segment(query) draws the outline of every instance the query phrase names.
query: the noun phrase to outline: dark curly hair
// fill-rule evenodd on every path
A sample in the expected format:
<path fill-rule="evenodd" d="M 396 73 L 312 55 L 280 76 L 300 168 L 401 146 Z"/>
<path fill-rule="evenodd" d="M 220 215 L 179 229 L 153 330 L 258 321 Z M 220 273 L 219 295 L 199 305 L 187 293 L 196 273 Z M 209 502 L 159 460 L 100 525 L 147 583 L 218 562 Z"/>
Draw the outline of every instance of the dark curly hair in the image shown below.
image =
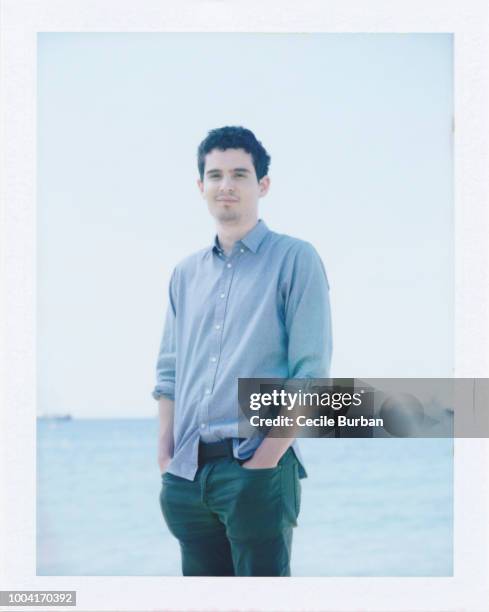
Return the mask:
<path fill-rule="evenodd" d="M 238 126 L 225 126 L 227 127 L 217 128 L 210 131 L 205 139 L 199 145 L 197 154 L 198 160 L 198 168 L 201 180 L 203 180 L 205 163 L 205 156 L 213 150 L 242 149 L 252 156 L 253 162 L 258 180 L 267 175 L 271 158 L 261 143 L 256 138 L 251 130 Z"/>

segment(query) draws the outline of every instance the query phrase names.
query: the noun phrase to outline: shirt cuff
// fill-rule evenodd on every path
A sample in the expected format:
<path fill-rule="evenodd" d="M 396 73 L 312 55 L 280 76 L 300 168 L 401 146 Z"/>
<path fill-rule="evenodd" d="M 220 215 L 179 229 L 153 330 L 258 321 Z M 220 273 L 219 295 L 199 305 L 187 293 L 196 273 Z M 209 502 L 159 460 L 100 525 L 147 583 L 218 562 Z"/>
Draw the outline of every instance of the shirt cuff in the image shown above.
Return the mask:
<path fill-rule="evenodd" d="M 161 397 L 165 397 L 171 400 L 175 400 L 175 390 L 174 385 L 168 384 L 163 385 L 158 383 L 152 392 L 152 396 L 155 400 L 159 400 Z"/>
<path fill-rule="evenodd" d="M 283 384 L 283 388 L 286 392 L 293 393 L 298 393 L 299 391 L 306 392 L 310 392 L 316 383 L 317 385 L 317 379 L 313 378 L 305 377 L 299 377 L 295 378 L 291 378 L 285 379 Z"/>

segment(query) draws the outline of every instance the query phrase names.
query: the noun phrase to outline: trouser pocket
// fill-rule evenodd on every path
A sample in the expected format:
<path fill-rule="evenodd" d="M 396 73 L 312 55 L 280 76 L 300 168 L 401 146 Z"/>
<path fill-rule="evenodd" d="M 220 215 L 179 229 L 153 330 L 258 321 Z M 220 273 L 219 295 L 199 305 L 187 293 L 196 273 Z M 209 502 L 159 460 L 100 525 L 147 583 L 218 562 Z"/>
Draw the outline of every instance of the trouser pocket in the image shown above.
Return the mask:
<path fill-rule="evenodd" d="M 285 529 L 296 526 L 300 507 L 300 487 L 297 460 L 292 449 L 289 449 L 275 468 L 258 469 L 244 468 L 236 462 L 236 468 L 233 485 L 235 489 L 234 494 L 229 497 L 230 509 L 228 521 L 230 533 L 237 537 L 252 538 L 268 538 L 275 537 Z"/>
<path fill-rule="evenodd" d="M 228 533 L 231 538 L 240 540 L 267 539 L 279 535 L 282 528 L 282 493 L 281 478 L 282 466 L 266 469 L 253 469 L 243 468 L 236 461 L 233 473 L 228 474 L 230 491 L 226 496 L 225 520 Z"/>
<path fill-rule="evenodd" d="M 294 464 L 294 481 L 295 501 L 296 519 L 300 513 L 301 497 L 301 485 L 299 475 L 299 467 L 297 459 Z"/>
<path fill-rule="evenodd" d="M 195 516 L 199 514 L 200 505 L 200 497 L 197 483 L 192 482 L 169 473 L 163 475 L 159 501 L 162 514 L 169 529 L 172 534 L 179 539 L 186 536 L 193 523 L 196 521 Z"/>
<path fill-rule="evenodd" d="M 282 474 L 282 482 L 284 513 L 284 522 L 293 526 L 297 525 L 297 520 L 300 511 L 301 497 L 301 487 L 298 470 L 298 463 L 294 454 L 290 459 L 283 467 Z"/>

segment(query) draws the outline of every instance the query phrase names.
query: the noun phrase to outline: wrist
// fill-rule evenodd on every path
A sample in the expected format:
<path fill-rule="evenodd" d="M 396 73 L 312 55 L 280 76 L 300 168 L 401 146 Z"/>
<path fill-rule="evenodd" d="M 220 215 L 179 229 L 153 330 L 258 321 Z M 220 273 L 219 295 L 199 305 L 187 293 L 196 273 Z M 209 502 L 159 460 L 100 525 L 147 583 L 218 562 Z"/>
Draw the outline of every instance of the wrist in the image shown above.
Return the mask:
<path fill-rule="evenodd" d="M 277 466 L 280 458 L 271 453 L 261 452 L 260 453 L 258 448 L 253 455 L 246 463 L 248 465 L 263 468 L 272 468 Z"/>
<path fill-rule="evenodd" d="M 164 439 L 160 437 L 158 447 L 158 453 L 160 457 L 165 458 L 163 457 L 172 458 L 173 454 L 173 445 L 169 443 Z"/>
<path fill-rule="evenodd" d="M 255 451 L 251 459 L 258 461 L 257 462 L 277 465 L 282 455 L 274 449 L 266 448 L 261 445 Z"/>

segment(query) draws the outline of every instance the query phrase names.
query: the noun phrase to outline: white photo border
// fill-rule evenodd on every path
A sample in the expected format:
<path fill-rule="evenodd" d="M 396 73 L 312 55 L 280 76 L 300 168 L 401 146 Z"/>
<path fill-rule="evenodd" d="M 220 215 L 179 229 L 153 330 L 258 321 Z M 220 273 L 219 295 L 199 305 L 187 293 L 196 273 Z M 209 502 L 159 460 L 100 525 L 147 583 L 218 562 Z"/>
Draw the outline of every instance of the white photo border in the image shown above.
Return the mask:
<path fill-rule="evenodd" d="M 281 0 L 272 2 L 221 0 L 107 0 L 100 2 L 73 0 L 4 0 L 2 7 L 2 99 L 1 216 L 2 344 L 3 399 L 0 422 L 0 589 L 77 590 L 77 610 L 231 610 L 357 610 L 396 611 L 487 610 L 489 572 L 488 501 L 489 480 L 488 441 L 484 439 L 455 439 L 454 577 L 438 578 L 228 578 L 36 576 L 36 441 L 35 437 L 36 371 L 36 97 L 37 34 L 41 32 L 374 32 L 393 33 L 441 32 L 454 34 L 455 132 L 455 325 L 455 377 L 489 377 L 488 170 L 488 74 L 489 58 L 487 6 L 485 0 L 400 0 L 396 2 L 351 0 L 334 0 L 330 2 Z"/>

